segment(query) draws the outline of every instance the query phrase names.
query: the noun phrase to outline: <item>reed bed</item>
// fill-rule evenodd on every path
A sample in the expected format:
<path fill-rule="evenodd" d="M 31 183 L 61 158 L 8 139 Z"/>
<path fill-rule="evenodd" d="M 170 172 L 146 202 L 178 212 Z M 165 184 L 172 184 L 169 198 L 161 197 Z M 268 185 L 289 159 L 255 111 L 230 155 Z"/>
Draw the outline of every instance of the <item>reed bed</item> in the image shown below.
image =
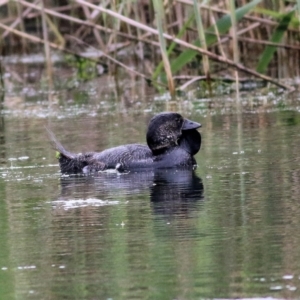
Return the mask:
<path fill-rule="evenodd" d="M 294 90 L 294 85 L 286 84 L 282 79 L 298 77 L 300 68 L 300 1 L 226 0 L 222 1 L 174 0 L 169 1 L 149 0 L 90 1 L 82 0 L 69 1 L 37 0 L 30 2 L 23 0 L 0 0 L 0 50 L 2 55 L 28 53 L 44 50 L 47 72 L 50 81 L 52 69 L 51 50 L 60 51 L 71 54 L 75 57 L 93 61 L 108 66 L 108 72 L 112 73 L 119 67 L 144 78 L 154 85 L 167 87 L 173 96 L 177 90 L 184 90 L 192 84 L 205 80 L 209 90 L 213 81 L 237 81 L 237 88 L 239 83 L 251 79 L 273 84 L 289 91 Z M 93 49 L 94 55 L 87 57 L 87 49 Z M 132 61 L 136 62 L 133 68 Z"/>

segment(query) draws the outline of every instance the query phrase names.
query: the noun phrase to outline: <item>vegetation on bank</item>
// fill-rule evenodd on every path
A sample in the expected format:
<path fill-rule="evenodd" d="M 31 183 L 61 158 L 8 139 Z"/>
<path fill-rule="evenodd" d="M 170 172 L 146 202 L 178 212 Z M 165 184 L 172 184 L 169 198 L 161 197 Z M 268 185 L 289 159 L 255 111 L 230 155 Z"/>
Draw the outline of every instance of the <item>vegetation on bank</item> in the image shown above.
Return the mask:
<path fill-rule="evenodd" d="M 168 87 L 173 96 L 176 90 L 183 90 L 193 83 L 205 80 L 209 90 L 212 81 L 228 81 L 239 82 L 251 79 L 272 83 L 287 90 L 294 90 L 293 86 L 284 83 L 279 79 L 299 76 L 300 64 L 300 0 L 287 1 L 237 0 L 218 1 L 182 0 L 163 1 L 157 0 L 140 0 L 98 1 L 76 0 L 70 1 L 38 0 L 30 2 L 23 0 L 3 0 L 0 4 L 0 50 L 2 55 L 14 53 L 27 53 L 41 50 L 41 44 L 45 55 L 48 78 L 52 78 L 52 69 L 51 52 L 55 49 L 72 55 L 80 70 L 85 61 L 93 61 L 105 67 L 108 72 L 115 73 L 118 67 L 143 78 L 155 85 Z"/>

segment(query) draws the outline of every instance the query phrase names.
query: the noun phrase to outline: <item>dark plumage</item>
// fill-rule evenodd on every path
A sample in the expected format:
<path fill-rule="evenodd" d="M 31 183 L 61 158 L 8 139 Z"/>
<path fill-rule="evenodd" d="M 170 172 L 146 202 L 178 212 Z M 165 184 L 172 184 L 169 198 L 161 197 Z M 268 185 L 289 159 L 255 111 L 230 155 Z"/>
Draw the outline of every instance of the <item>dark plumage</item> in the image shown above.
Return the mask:
<path fill-rule="evenodd" d="M 68 151 L 57 141 L 53 133 L 49 129 L 48 132 L 56 150 L 59 152 L 58 157 L 59 162 L 62 173 L 72 174 L 77 173 L 89 173 L 107 170 L 108 169 L 115 169 L 119 171 L 136 171 L 146 169 L 168 168 L 179 167 L 192 167 L 197 164 L 193 156 L 200 150 L 201 142 L 201 135 L 196 129 L 202 126 L 200 124 L 183 118 L 180 114 L 168 112 L 158 114 L 151 119 L 149 124 L 146 137 L 148 146 L 140 144 L 132 144 L 124 145 L 108 149 L 101 152 L 91 152 L 80 154 L 75 154 Z"/>

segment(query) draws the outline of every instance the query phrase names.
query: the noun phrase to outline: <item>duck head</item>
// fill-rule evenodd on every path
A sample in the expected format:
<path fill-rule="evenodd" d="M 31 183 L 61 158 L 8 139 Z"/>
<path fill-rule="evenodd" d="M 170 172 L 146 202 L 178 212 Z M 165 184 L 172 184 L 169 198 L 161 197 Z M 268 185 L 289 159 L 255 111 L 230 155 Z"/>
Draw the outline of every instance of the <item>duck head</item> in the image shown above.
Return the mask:
<path fill-rule="evenodd" d="M 181 144 L 193 155 L 199 151 L 201 143 L 201 137 L 199 133 L 196 129 L 202 126 L 200 125 L 202 124 L 183 118 L 179 113 L 165 112 L 157 115 L 152 118 L 149 123 L 146 137 L 148 146 L 152 150 L 153 154 L 157 154 L 161 153 L 170 148 Z"/>

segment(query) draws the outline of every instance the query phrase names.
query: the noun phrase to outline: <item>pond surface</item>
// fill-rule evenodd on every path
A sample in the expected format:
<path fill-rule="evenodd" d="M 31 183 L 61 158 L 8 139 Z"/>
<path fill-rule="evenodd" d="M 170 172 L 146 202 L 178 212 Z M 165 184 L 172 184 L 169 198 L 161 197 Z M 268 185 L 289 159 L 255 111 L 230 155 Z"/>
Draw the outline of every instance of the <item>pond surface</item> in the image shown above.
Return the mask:
<path fill-rule="evenodd" d="M 292 106 L 271 108 L 264 106 L 254 109 L 251 105 L 240 112 L 237 108 L 214 110 L 185 101 L 173 104 L 162 101 L 127 104 L 111 98 L 115 106 L 106 106 L 105 102 L 89 101 L 82 104 L 67 101 L 69 96 L 64 96 L 64 104 L 23 100 L 21 105 L 13 105 L 13 97 L 6 100 L 1 117 L 0 220 L 0 299 L 200 299 L 259 298 L 268 297 L 278 299 L 300 299 L 300 115 L 297 100 Z M 45 126 L 49 126 L 67 149 L 77 152 L 100 150 L 125 143 L 144 142 L 147 122 L 157 111 L 176 110 L 185 116 L 202 124 L 201 132 L 203 139 L 202 150 L 195 156 L 200 167 L 194 172 L 172 170 L 156 172 L 120 174 L 110 173 L 87 177 L 61 177 L 55 155 L 48 141 Z"/>

